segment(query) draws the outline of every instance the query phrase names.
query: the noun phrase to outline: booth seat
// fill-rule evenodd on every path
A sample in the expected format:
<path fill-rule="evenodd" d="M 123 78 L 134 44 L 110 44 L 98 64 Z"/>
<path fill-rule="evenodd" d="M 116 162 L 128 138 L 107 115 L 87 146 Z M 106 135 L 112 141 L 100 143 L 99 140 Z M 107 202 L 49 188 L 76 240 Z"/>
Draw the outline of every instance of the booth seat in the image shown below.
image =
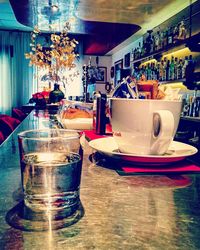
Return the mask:
<path fill-rule="evenodd" d="M 12 117 L 13 117 L 21 121 L 25 119 L 24 118 L 26 117 L 26 114 L 21 110 L 17 108 L 13 108 L 12 111 Z"/>
<path fill-rule="evenodd" d="M 0 144 L 2 144 L 2 143 L 5 139 L 5 138 L 2 132 L 0 130 Z"/>
<path fill-rule="evenodd" d="M 0 130 L 3 135 L 4 139 L 6 139 L 9 135 L 9 134 L 13 132 L 16 127 L 20 124 L 20 120 L 17 119 L 7 115 L 0 115 Z"/>

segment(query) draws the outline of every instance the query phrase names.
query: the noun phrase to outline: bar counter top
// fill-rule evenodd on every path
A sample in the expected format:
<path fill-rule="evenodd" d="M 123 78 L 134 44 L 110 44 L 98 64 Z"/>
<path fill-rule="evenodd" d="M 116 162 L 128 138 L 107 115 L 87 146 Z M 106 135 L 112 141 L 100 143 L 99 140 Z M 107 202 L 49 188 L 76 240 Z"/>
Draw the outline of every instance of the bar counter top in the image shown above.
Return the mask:
<path fill-rule="evenodd" d="M 7 212 L 19 203 L 22 198 L 19 158 L 17 139 L 17 134 L 21 131 L 35 128 L 52 127 L 51 117 L 47 111 L 33 111 L 16 129 L 0 147 L 0 249 L 34 250 L 47 249 L 98 249 L 102 250 L 123 249 L 127 250 L 131 249 L 152 250 L 175 249 L 185 250 L 200 249 L 200 175 L 196 174 L 190 175 L 146 175 L 120 176 L 115 170 L 98 166 L 89 160 L 89 155 L 93 152 L 86 142 L 84 149 L 84 156 L 80 197 L 84 210 L 84 215 L 77 223 L 65 228 L 54 230 L 50 230 L 39 232 L 28 232 L 13 228 L 5 220 Z"/>

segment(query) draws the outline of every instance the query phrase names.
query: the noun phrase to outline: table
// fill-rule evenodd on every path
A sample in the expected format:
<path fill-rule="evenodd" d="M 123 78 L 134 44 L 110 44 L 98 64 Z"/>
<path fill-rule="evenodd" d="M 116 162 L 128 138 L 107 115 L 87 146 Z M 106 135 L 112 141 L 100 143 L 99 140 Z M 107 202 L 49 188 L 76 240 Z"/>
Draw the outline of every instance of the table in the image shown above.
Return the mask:
<path fill-rule="evenodd" d="M 11 227 L 6 223 L 5 218 L 7 212 L 21 200 L 21 184 L 17 138 L 17 134 L 21 131 L 34 128 L 53 127 L 52 118 L 49 114 L 49 111 L 33 111 L 17 128 L 0 147 L 0 249 L 32 249 L 98 249 L 102 250 L 123 249 L 139 249 L 143 250 L 150 249 L 178 249 L 185 250 L 200 249 L 200 177 L 198 174 L 169 176 L 162 175 L 134 176 L 120 176 L 114 170 L 97 166 L 88 159 L 89 155 L 93 152 L 86 142 L 85 146 L 80 197 L 85 211 L 84 217 L 77 223 L 69 227 L 53 231 L 37 232 L 27 232 L 18 230 Z"/>

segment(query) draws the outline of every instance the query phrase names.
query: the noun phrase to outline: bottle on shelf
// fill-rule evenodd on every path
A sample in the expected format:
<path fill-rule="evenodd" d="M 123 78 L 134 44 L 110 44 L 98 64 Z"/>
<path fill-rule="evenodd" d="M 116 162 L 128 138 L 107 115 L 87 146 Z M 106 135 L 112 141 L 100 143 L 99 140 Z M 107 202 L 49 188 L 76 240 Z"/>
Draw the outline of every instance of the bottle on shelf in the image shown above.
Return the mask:
<path fill-rule="evenodd" d="M 146 39 L 146 51 L 145 51 L 147 55 L 151 53 L 152 51 L 153 53 L 153 43 L 152 34 L 152 30 L 149 30 L 147 31 L 148 35 Z"/>
<path fill-rule="evenodd" d="M 185 59 L 183 63 L 182 72 L 182 78 L 185 78 L 186 66 L 187 68 L 188 62 L 188 56 L 185 56 Z"/>
<path fill-rule="evenodd" d="M 194 110 L 194 116 L 196 117 L 200 117 L 200 97 L 197 96 L 195 99 Z"/>
<path fill-rule="evenodd" d="M 171 75 L 170 72 L 171 74 L 170 69 L 170 60 L 167 60 L 166 71 L 166 81 L 172 80 L 171 79 Z"/>
<path fill-rule="evenodd" d="M 142 50 L 141 43 L 139 42 L 137 53 L 138 58 L 141 58 L 142 54 L 141 56 Z"/>
<path fill-rule="evenodd" d="M 178 39 L 179 32 L 179 28 L 178 25 L 175 25 L 173 29 L 173 43 L 176 43 Z"/>
<path fill-rule="evenodd" d="M 136 47 L 135 52 L 135 58 L 138 59 L 139 59 L 138 52 L 138 47 Z"/>
<path fill-rule="evenodd" d="M 136 57 L 136 48 L 134 48 L 133 51 L 133 60 L 134 60 L 138 59 Z"/>
<path fill-rule="evenodd" d="M 150 64 L 148 62 L 146 70 L 147 74 L 146 72 L 147 78 L 147 80 L 151 80 L 151 71 Z"/>
<path fill-rule="evenodd" d="M 185 99 L 183 96 L 183 102 L 182 115 L 185 116 L 189 116 L 189 109 L 190 111 L 189 102 L 190 97 L 188 93 L 185 97 Z"/>
<path fill-rule="evenodd" d="M 131 49 L 130 60 L 132 63 L 134 60 L 134 49 Z"/>
<path fill-rule="evenodd" d="M 147 66 L 145 65 L 143 69 L 143 71 L 141 75 L 144 75 L 147 80 Z"/>
<path fill-rule="evenodd" d="M 193 59 L 192 55 L 189 55 L 188 61 L 188 65 L 186 66 L 185 71 L 186 84 L 189 89 L 193 89 L 194 87 L 194 80 L 195 82 L 194 76 L 195 64 L 196 64 L 194 60 Z"/>
<path fill-rule="evenodd" d="M 160 62 L 157 62 L 155 66 L 156 72 L 156 80 L 158 80 L 159 82 L 160 76 L 159 77 L 160 70 Z"/>
<path fill-rule="evenodd" d="M 191 71 L 194 71 L 195 65 L 195 61 L 193 59 L 192 55 L 189 55 L 188 61 L 188 65 Z"/>
<path fill-rule="evenodd" d="M 168 33 L 167 28 L 164 32 L 163 30 L 163 46 L 162 46 L 164 50 L 167 46 L 168 44 Z"/>
<path fill-rule="evenodd" d="M 179 58 L 175 57 L 174 64 L 174 80 L 177 80 L 178 78 L 178 59 Z"/>
<path fill-rule="evenodd" d="M 151 80 L 157 80 L 157 75 L 155 63 L 152 63 L 152 73 Z"/>
<path fill-rule="evenodd" d="M 157 32 L 154 37 L 154 51 L 159 51 L 160 49 L 160 31 L 157 31 Z"/>
<path fill-rule="evenodd" d="M 172 45 L 173 43 L 173 28 L 171 27 L 169 28 L 168 29 L 168 46 Z"/>
<path fill-rule="evenodd" d="M 160 49 L 162 50 L 164 47 L 163 48 L 164 44 L 164 31 L 160 31 Z"/>
<path fill-rule="evenodd" d="M 167 59 L 165 56 L 163 63 L 163 81 L 167 81 Z"/>
<path fill-rule="evenodd" d="M 145 54 L 145 52 L 144 43 L 141 47 L 141 56 L 142 58 Z"/>
<path fill-rule="evenodd" d="M 187 36 L 187 30 L 185 22 L 185 18 L 183 16 L 183 19 L 179 23 L 172 26 L 169 26 L 162 30 L 159 27 L 154 30 L 148 30 L 146 34 L 143 37 L 143 42 L 138 44 L 138 45 L 132 52 L 133 56 L 133 60 L 137 60 L 148 55 L 158 51 L 164 50 L 173 45 L 179 40 L 184 40 Z"/>
<path fill-rule="evenodd" d="M 196 90 L 193 95 L 194 96 L 190 96 L 190 98 L 189 102 L 190 100 L 189 105 L 189 116 L 191 117 L 195 117 L 195 106 L 196 102 L 195 104 L 196 100 Z"/>
<path fill-rule="evenodd" d="M 170 71 L 169 69 L 170 73 L 170 79 L 168 80 L 175 80 L 175 67 L 174 60 L 174 56 L 172 56 L 171 58 L 170 67 Z"/>
<path fill-rule="evenodd" d="M 137 58 L 137 48 L 135 48 L 133 52 L 133 57 L 135 61 Z"/>
<path fill-rule="evenodd" d="M 161 61 L 159 69 L 159 81 L 164 81 L 164 60 L 161 60 Z"/>
<path fill-rule="evenodd" d="M 186 39 L 187 33 L 187 31 L 185 23 L 185 19 L 183 16 L 183 20 L 180 22 L 179 27 L 178 39 L 181 40 L 182 40 Z"/>
<path fill-rule="evenodd" d="M 182 74 L 183 62 L 182 58 L 180 58 L 178 64 L 178 76 L 177 74 L 178 78 L 176 79 L 182 79 L 183 78 Z"/>
<path fill-rule="evenodd" d="M 138 71 L 141 76 L 141 74 L 145 75 L 145 76 L 147 80 L 151 80 L 168 81 L 181 80 L 189 76 L 189 79 L 191 79 L 191 72 L 193 72 L 194 71 L 195 63 L 193 60 L 192 55 L 188 56 L 185 56 L 185 59 L 174 57 L 172 54 L 171 60 L 167 59 L 167 57 L 165 57 L 160 61 L 152 62 L 145 65 L 144 64 L 139 67 Z"/>
<path fill-rule="evenodd" d="M 153 54 L 156 50 L 155 49 L 155 37 L 156 36 L 152 35 L 152 44 L 151 51 Z"/>

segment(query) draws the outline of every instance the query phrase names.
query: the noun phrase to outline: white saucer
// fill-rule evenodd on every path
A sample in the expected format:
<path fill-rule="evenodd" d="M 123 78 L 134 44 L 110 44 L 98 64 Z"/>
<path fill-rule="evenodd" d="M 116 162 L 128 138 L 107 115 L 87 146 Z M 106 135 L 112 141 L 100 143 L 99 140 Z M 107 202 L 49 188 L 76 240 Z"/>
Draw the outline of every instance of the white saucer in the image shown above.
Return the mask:
<path fill-rule="evenodd" d="M 93 140 L 89 142 L 89 145 L 100 153 L 106 156 L 126 161 L 133 162 L 138 163 L 136 164 L 155 165 L 163 165 L 183 160 L 184 159 L 189 156 L 194 155 L 198 150 L 194 147 L 190 145 L 183 143 L 175 141 L 172 142 L 167 152 L 163 155 L 140 155 L 121 153 L 118 151 L 118 147 L 113 137 L 109 137 L 105 138 L 102 138 Z"/>

